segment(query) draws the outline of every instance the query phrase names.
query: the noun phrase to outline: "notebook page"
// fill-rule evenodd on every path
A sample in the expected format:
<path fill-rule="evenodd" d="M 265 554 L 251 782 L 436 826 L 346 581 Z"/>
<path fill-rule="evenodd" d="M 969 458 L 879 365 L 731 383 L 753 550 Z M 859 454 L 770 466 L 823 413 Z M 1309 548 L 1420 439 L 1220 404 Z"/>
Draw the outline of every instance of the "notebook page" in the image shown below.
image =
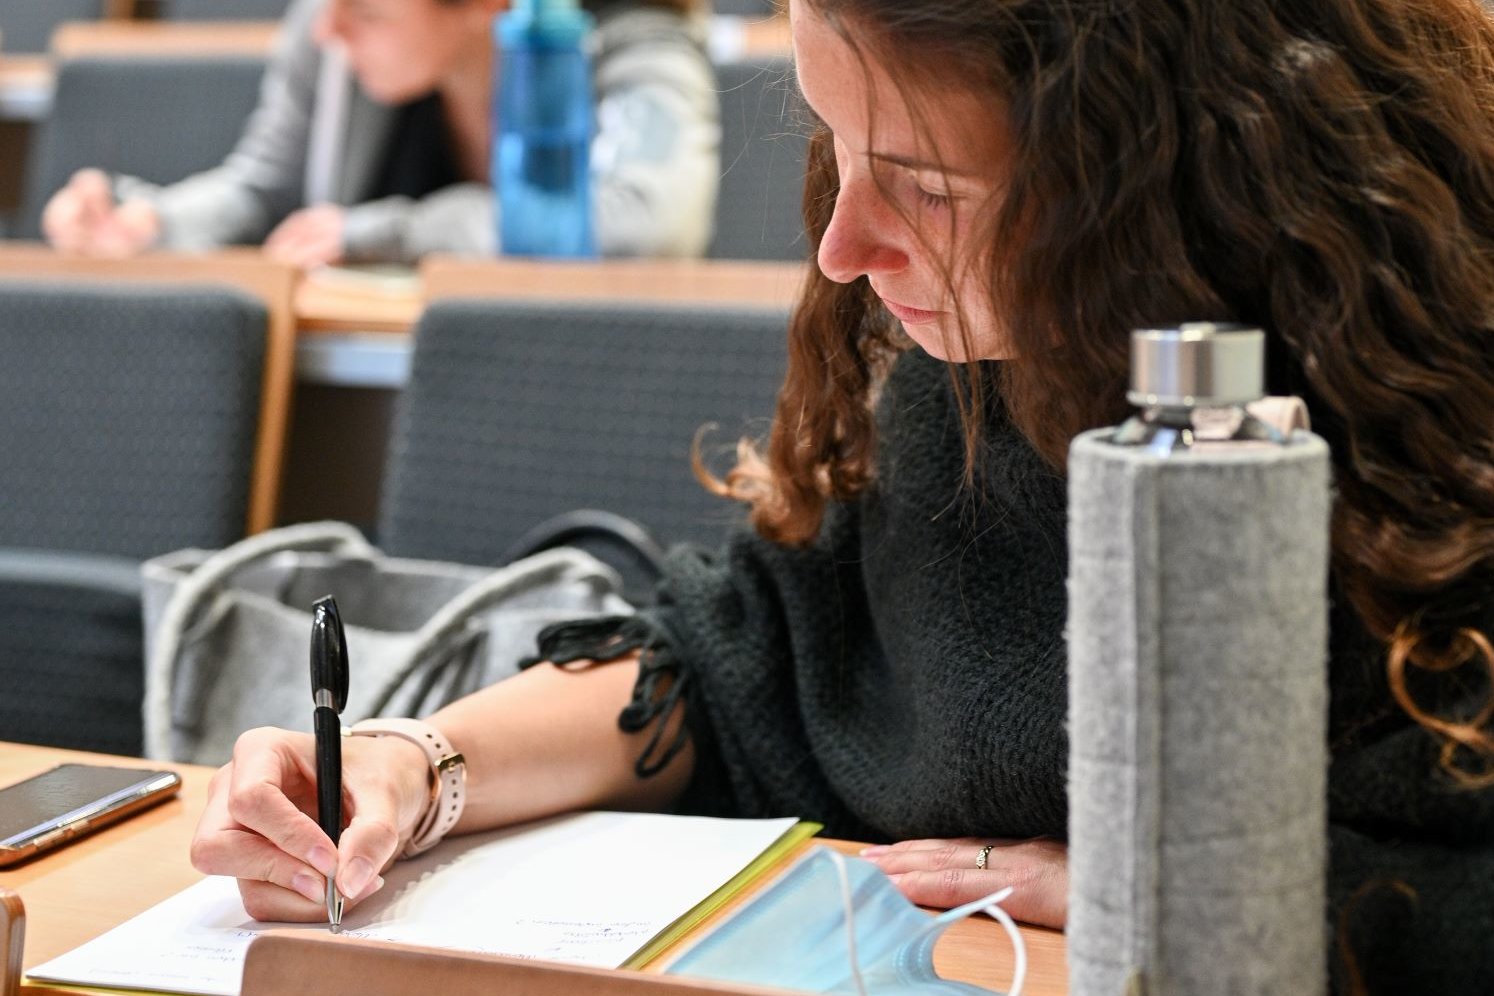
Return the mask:
<path fill-rule="evenodd" d="M 382 892 L 346 914 L 344 935 L 614 968 L 744 868 L 795 826 L 796 820 L 728 820 L 648 814 L 594 812 L 571 815 L 519 828 L 448 840 L 426 854 L 390 868 Z M 233 879 L 211 876 L 89 943 L 27 972 L 32 980 L 211 996 L 237 996 L 248 946 L 260 931 L 274 927 L 326 931 L 326 925 L 259 924 L 245 914 Z"/>

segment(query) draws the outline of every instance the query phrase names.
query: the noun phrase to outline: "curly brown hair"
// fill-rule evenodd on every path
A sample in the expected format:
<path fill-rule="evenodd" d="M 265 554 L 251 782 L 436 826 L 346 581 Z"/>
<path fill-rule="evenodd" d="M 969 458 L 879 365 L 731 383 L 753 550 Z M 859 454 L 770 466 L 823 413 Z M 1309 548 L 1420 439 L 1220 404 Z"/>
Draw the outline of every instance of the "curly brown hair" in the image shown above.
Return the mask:
<path fill-rule="evenodd" d="M 1476 0 L 930 0 L 804 0 L 857 50 L 910 81 L 952 78 L 1005 104 L 1012 153 L 1006 197 L 988 220 L 989 286 L 1012 338 L 1014 361 L 969 366 L 964 401 L 968 465 L 977 451 L 982 367 L 997 370 L 989 387 L 1040 454 L 1061 469 L 1072 436 L 1123 416 L 1130 328 L 1186 319 L 1241 320 L 1267 329 L 1270 391 L 1304 396 L 1333 452 L 1337 488 L 1332 543 L 1335 577 L 1370 631 L 1388 644 L 1391 688 L 1408 712 L 1447 741 L 1443 759 L 1467 781 L 1494 783 L 1491 711 L 1440 719 L 1419 707 L 1406 688 L 1405 665 L 1441 671 L 1476 661 L 1494 677 L 1494 654 L 1483 634 L 1494 597 L 1494 37 L 1494 23 Z M 871 401 L 901 339 L 864 279 L 840 286 L 814 268 L 792 319 L 789 369 L 764 455 L 748 440 L 719 490 L 751 503 L 754 526 L 779 543 L 806 544 L 817 533 L 826 501 L 854 497 L 874 475 Z M 811 248 L 816 252 L 833 210 L 838 181 L 829 135 L 821 129 L 812 141 L 803 209 Z"/>

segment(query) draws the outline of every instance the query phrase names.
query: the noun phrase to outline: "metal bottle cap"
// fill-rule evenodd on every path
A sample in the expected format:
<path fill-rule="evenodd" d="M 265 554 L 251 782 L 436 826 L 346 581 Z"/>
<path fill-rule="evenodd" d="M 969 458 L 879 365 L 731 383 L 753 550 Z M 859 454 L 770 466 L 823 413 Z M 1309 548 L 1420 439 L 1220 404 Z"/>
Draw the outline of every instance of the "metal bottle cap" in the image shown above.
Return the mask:
<path fill-rule="evenodd" d="M 1259 328 L 1233 323 L 1188 322 L 1174 328 L 1133 330 L 1131 342 L 1131 382 L 1127 397 L 1132 404 L 1144 408 L 1191 408 L 1241 405 L 1263 398 L 1264 334 Z"/>

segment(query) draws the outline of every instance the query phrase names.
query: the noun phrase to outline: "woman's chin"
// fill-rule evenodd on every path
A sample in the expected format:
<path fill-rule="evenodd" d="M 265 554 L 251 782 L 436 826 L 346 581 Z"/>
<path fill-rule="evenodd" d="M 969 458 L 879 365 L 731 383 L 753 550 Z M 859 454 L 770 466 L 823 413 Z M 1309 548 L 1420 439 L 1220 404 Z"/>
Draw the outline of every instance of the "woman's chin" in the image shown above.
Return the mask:
<path fill-rule="evenodd" d="M 971 361 L 1008 359 L 1011 352 L 1001 337 L 975 335 L 975 342 L 967 342 L 958 329 L 946 329 L 942 323 L 933 322 L 923 323 L 900 322 L 903 329 L 912 341 L 931 356 L 942 361 L 953 363 L 966 363 Z M 998 341 L 986 342 L 987 337 Z"/>

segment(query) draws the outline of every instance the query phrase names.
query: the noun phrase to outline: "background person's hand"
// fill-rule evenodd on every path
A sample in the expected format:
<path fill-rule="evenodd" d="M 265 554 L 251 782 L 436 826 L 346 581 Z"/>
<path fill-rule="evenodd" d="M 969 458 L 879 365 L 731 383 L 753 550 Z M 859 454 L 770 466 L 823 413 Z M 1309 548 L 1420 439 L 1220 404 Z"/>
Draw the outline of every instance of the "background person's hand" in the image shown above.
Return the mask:
<path fill-rule="evenodd" d="M 264 244 L 264 250 L 272 259 L 305 269 L 337 263 L 343 258 L 343 235 L 345 224 L 345 209 L 337 205 L 323 204 L 297 211 L 288 216 L 270 233 Z"/>
<path fill-rule="evenodd" d="M 76 172 L 66 185 L 54 194 L 44 209 L 41 221 L 42 232 L 50 244 L 61 251 L 88 255 L 120 258 L 135 255 L 153 246 L 160 237 L 160 219 L 153 206 L 136 199 L 116 206 L 109 178 L 99 169 L 85 169 Z"/>
<path fill-rule="evenodd" d="M 429 801 L 429 764 L 418 747 L 397 737 L 348 737 L 343 740 L 344 831 L 337 849 L 316 822 L 315 750 L 312 736 L 264 727 L 244 733 L 236 742 L 233 760 L 216 774 L 210 786 L 209 799 L 191 845 L 191 862 L 200 872 L 236 877 L 246 911 L 255 919 L 314 922 L 326 920 L 325 889 L 327 876 L 332 875 L 351 906 L 375 893 L 383 884 L 379 873 L 392 863 Z"/>
<path fill-rule="evenodd" d="M 988 896 L 1009 885 L 1014 892 L 1000 904 L 1015 919 L 1033 924 L 1062 928 L 1066 922 L 1068 881 L 1066 844 L 1048 839 L 1017 840 L 993 838 L 908 840 L 897 844 L 876 846 L 863 850 L 861 855 L 877 864 L 913 903 L 947 909 Z M 985 869 L 977 869 L 976 864 L 981 847 L 991 844 Z"/>

